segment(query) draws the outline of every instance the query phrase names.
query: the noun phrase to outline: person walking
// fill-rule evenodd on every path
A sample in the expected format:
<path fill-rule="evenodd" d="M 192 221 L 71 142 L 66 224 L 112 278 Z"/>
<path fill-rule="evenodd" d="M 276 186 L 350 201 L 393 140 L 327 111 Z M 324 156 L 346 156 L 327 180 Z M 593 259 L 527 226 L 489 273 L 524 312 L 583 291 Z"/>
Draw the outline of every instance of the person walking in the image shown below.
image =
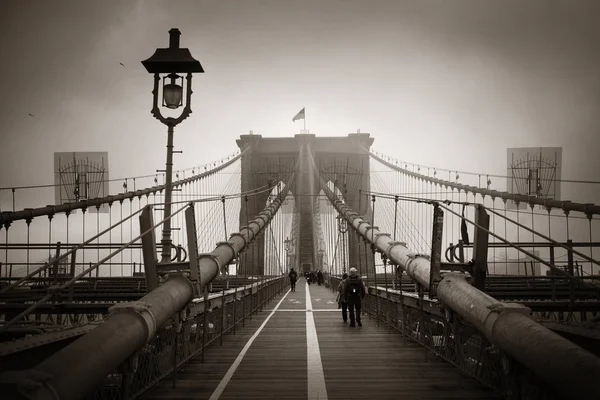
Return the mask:
<path fill-rule="evenodd" d="M 366 290 L 361 278 L 358 276 L 358 272 L 356 268 L 352 267 L 349 272 L 349 276 L 345 283 L 344 294 L 345 292 L 350 318 L 350 327 L 355 327 L 355 323 L 362 327 L 361 318 L 362 299 L 366 296 Z"/>
<path fill-rule="evenodd" d="M 293 292 L 295 292 L 296 283 L 297 279 L 297 274 L 293 267 L 292 267 L 288 275 L 290 280 L 291 290 Z"/>
<path fill-rule="evenodd" d="M 338 305 L 338 309 L 341 308 L 342 312 L 342 318 L 344 323 L 348 322 L 347 321 L 347 313 L 348 305 L 345 290 L 345 285 L 348 278 L 348 274 L 344 273 L 340 282 L 337 289 L 338 293 L 337 298 Z"/>
<path fill-rule="evenodd" d="M 322 271 L 319 269 L 317 272 L 317 280 L 319 287 L 324 281 L 324 277 Z"/>

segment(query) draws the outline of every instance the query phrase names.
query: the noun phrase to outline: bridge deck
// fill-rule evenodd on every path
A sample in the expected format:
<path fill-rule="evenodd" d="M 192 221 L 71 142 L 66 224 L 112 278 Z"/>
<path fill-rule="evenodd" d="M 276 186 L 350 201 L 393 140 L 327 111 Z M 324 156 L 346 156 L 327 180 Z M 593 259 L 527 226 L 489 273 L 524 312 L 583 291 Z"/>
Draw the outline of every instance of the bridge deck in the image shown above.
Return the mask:
<path fill-rule="evenodd" d="M 341 313 L 336 307 L 334 294 L 328 289 L 314 284 L 308 287 L 302 278 L 295 292 L 282 293 L 260 313 L 247 320 L 244 327 L 238 327 L 236 334 L 225 336 L 222 348 L 217 344 L 207 350 L 204 364 L 197 356 L 179 370 L 176 389 L 172 388 L 172 378 L 167 378 L 144 394 L 144 399 L 260 399 L 264 398 L 285 399 L 420 399 L 488 399 L 498 397 L 471 378 L 463 375 L 450 364 L 426 352 L 424 348 L 384 326 L 378 327 L 374 318 L 364 317 L 362 328 L 351 328 L 341 320 Z"/>

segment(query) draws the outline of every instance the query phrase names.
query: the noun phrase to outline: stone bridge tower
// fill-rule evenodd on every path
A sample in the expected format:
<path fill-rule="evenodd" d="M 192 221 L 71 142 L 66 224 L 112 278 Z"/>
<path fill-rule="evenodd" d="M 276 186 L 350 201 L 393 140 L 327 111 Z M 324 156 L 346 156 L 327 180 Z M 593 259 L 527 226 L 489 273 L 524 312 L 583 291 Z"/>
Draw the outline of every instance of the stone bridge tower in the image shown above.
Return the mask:
<path fill-rule="evenodd" d="M 325 181 L 330 181 L 338 188 L 346 203 L 360 215 L 369 221 L 371 207 L 367 193 L 370 189 L 370 176 L 369 157 L 365 149 L 369 149 L 374 141 L 368 133 L 357 133 L 342 137 L 317 137 L 312 134 L 300 134 L 287 138 L 264 138 L 260 135 L 243 135 L 236 141 L 241 150 L 249 149 L 241 159 L 241 191 L 246 192 L 287 181 L 292 172 L 296 172 L 295 184 L 290 190 L 294 198 L 298 215 L 299 235 L 294 251 L 297 255 L 298 265 L 289 265 L 299 270 L 321 268 L 315 249 L 313 226 L 314 202 L 320 191 L 320 185 L 313 164 Z M 264 238 L 259 238 L 253 250 L 249 250 L 247 255 L 240 260 L 243 270 L 251 274 L 262 274 L 264 270 Z M 263 209 L 268 199 L 269 193 L 248 196 L 248 201 L 242 198 L 240 214 L 240 227 L 244 226 Z M 366 258 L 364 245 L 359 245 L 356 235 L 351 232 L 348 236 L 349 266 L 358 266 L 361 259 L 363 264 L 368 260 L 367 269 L 371 275 L 374 267 L 372 254 L 368 249 Z"/>

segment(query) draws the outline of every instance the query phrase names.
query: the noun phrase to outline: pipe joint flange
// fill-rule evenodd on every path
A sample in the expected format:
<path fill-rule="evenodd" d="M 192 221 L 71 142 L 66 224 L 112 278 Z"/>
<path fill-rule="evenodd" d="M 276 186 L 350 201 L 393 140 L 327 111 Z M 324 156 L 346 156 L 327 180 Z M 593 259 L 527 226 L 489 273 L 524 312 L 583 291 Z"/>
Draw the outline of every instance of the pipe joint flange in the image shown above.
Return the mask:
<path fill-rule="evenodd" d="M 349 212 L 347 216 L 347 220 L 352 224 L 355 219 L 359 218 L 359 214 L 353 211 L 351 212 Z"/>
<path fill-rule="evenodd" d="M 266 226 L 267 222 L 271 219 L 271 217 L 267 212 L 263 211 L 257 215 L 257 219 L 258 218 L 262 219 L 265 223 Z"/>
<path fill-rule="evenodd" d="M 503 303 L 499 303 L 493 304 L 487 307 L 490 310 L 495 313 L 500 314 L 508 312 L 515 312 L 520 314 L 529 315 L 531 314 L 531 309 L 519 303 L 507 302 Z"/>
<path fill-rule="evenodd" d="M 109 317 L 115 314 L 123 312 L 128 312 L 132 311 L 136 313 L 144 320 L 147 333 L 146 342 L 150 341 L 150 340 L 154 335 L 156 331 L 157 327 L 157 323 L 155 318 L 151 311 L 151 304 L 145 302 L 139 301 L 117 304 L 109 308 L 108 313 L 109 313 Z"/>
<path fill-rule="evenodd" d="M 391 235 L 388 233 L 379 233 L 374 235 L 375 241 L 379 240 L 379 237 L 385 236 L 391 239 Z"/>
<path fill-rule="evenodd" d="M 218 241 L 217 246 L 225 246 L 229 247 L 232 252 L 232 259 L 235 259 L 237 256 L 236 251 L 232 244 L 227 241 L 222 241 L 224 242 L 219 242 Z"/>
<path fill-rule="evenodd" d="M 248 242 L 244 236 L 244 235 L 238 232 L 234 233 L 233 232 L 230 236 L 230 239 L 233 239 L 234 237 L 238 237 L 242 239 L 244 243 L 243 248 L 247 245 Z"/>
<path fill-rule="evenodd" d="M 203 259 L 209 259 L 214 263 L 217 270 L 218 271 L 220 266 L 219 262 L 216 256 L 215 256 L 210 253 L 203 253 L 198 255 L 198 265 L 200 266 L 201 263 Z"/>
<path fill-rule="evenodd" d="M 407 248 L 408 248 L 405 242 L 401 242 L 393 241 L 391 243 L 390 241 L 387 250 L 386 248 L 386 253 L 389 254 L 391 254 L 391 252 L 394 247 L 399 245 L 404 247 Z"/>
<path fill-rule="evenodd" d="M 240 228 L 239 235 L 243 236 L 242 232 L 245 230 L 249 232 L 247 233 L 248 239 L 244 238 L 246 244 L 250 242 L 251 241 L 249 237 L 251 233 L 253 235 L 254 235 L 253 232 L 249 226 L 243 226 Z M 233 234 L 232 235 L 233 237 Z"/>
<path fill-rule="evenodd" d="M 256 235 L 257 235 L 259 231 L 260 233 L 261 228 L 262 228 L 259 223 L 258 223 L 255 218 L 255 220 L 249 222 L 248 226 L 251 230 L 252 229 L 251 226 L 253 224 L 257 226 L 258 228 Z M 263 221 L 264 223 L 264 220 Z"/>
<path fill-rule="evenodd" d="M 363 218 L 359 223 L 358 221 L 357 228 L 360 232 L 361 225 L 364 224 L 368 224 L 368 222 L 366 222 Z M 362 217 L 358 217 L 356 218 L 360 218 Z"/>
<path fill-rule="evenodd" d="M 369 231 L 372 231 L 378 228 L 374 226 L 369 226 L 367 227 L 366 227 L 363 236 L 364 234 L 365 238 L 369 237 L 370 239 L 371 235 L 375 235 L 373 234 L 368 234 Z"/>
<path fill-rule="evenodd" d="M 448 271 L 444 272 L 440 272 L 442 280 L 441 279 L 440 283 L 444 282 L 449 282 L 454 279 L 456 278 L 457 279 L 466 280 L 466 276 L 464 272 L 454 271 Z"/>
<path fill-rule="evenodd" d="M 428 260 L 430 260 L 430 255 L 417 253 L 410 253 L 406 256 L 412 260 L 419 258 L 424 258 Z"/>

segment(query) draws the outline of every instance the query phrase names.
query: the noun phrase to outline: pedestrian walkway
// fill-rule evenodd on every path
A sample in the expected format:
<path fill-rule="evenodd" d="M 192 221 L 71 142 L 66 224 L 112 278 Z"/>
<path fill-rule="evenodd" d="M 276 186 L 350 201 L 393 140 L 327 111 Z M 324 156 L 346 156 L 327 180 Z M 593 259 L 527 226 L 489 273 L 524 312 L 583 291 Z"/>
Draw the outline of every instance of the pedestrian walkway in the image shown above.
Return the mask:
<path fill-rule="evenodd" d="M 342 322 L 341 313 L 335 302 L 335 293 L 324 286 L 307 285 L 305 279 L 299 279 L 295 292 L 285 291 L 267 305 L 264 310 L 246 321 L 244 327 L 239 327 L 235 335 L 226 335 L 222 347 L 215 345 L 207 350 L 204 363 L 198 358 L 187 363 L 178 374 L 177 388 L 172 389 L 172 380 L 167 378 L 144 394 L 144 399 L 321 399 L 489 399 L 498 397 L 473 379 L 462 374 L 454 366 L 426 352 L 424 348 L 383 325 L 378 327 L 375 318 L 363 317 L 363 327 L 352 328 Z"/>

